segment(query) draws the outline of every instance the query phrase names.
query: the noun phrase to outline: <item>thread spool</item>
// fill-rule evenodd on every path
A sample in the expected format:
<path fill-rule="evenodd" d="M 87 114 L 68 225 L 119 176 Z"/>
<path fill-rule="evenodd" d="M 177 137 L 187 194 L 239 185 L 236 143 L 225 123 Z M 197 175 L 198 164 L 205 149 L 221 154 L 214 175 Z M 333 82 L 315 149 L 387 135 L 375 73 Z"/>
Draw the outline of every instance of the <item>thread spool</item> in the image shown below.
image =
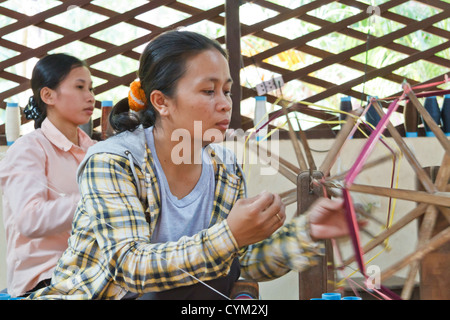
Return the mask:
<path fill-rule="evenodd" d="M 403 114 L 404 118 L 405 136 L 408 137 L 417 137 L 418 135 L 418 129 L 419 117 L 417 109 L 409 102 L 411 101 L 406 101 Z"/>
<path fill-rule="evenodd" d="M 343 297 L 342 300 L 362 300 L 362 299 L 361 297 L 353 296 L 345 296 L 347 297 Z"/>
<path fill-rule="evenodd" d="M 17 103 L 8 102 L 6 106 L 5 129 L 6 140 L 8 146 L 12 145 L 20 136 L 20 126 L 21 122 L 20 117 L 20 111 L 19 107 Z"/>
<path fill-rule="evenodd" d="M 441 112 L 442 128 L 446 136 L 450 136 L 450 94 L 448 94 L 444 96 Z"/>
<path fill-rule="evenodd" d="M 104 140 L 106 139 L 113 134 L 112 128 L 109 124 L 109 115 L 112 109 L 113 103 L 112 101 L 106 100 L 101 102 L 101 112 L 102 110 L 101 117 L 101 139 Z"/>
<path fill-rule="evenodd" d="M 244 280 L 239 280 L 235 282 L 235 283 L 230 294 L 230 298 L 233 300 L 258 300 L 259 294 L 259 286 L 257 282 Z"/>
<path fill-rule="evenodd" d="M 5 293 L 0 293 L 0 300 L 10 300 L 11 296 L 9 294 Z"/>
<path fill-rule="evenodd" d="M 255 99 L 254 123 L 254 125 L 257 129 L 266 123 L 268 120 L 266 105 L 267 100 L 266 96 L 256 96 Z M 267 133 L 267 126 L 263 127 L 265 128 L 260 129 L 256 135 L 256 140 L 259 141 L 263 140 L 266 137 Z"/>
<path fill-rule="evenodd" d="M 322 295 L 322 299 L 329 300 L 341 300 L 341 295 L 340 293 L 336 293 L 332 292 L 334 293 L 323 293 Z"/>
<path fill-rule="evenodd" d="M 376 127 L 381 119 L 380 115 L 379 115 L 374 106 L 370 106 L 366 114 L 366 121 L 372 125 L 374 127 Z M 367 97 L 368 102 L 370 102 L 370 100 L 372 97 L 368 96 L 370 97 Z M 377 99 L 377 97 L 373 97 L 373 98 Z"/>
<path fill-rule="evenodd" d="M 234 296 L 234 300 L 253 300 L 257 299 L 257 298 L 248 293 L 242 293 L 238 294 L 235 298 Z"/>
<path fill-rule="evenodd" d="M 430 97 L 426 97 L 424 105 L 424 107 L 428 112 L 433 120 L 435 121 L 437 125 L 440 125 L 441 119 L 441 113 L 438 105 L 436 96 L 432 96 Z M 435 136 L 433 132 L 432 132 L 430 128 L 425 121 L 423 121 L 426 135 L 428 137 L 433 137 Z"/>

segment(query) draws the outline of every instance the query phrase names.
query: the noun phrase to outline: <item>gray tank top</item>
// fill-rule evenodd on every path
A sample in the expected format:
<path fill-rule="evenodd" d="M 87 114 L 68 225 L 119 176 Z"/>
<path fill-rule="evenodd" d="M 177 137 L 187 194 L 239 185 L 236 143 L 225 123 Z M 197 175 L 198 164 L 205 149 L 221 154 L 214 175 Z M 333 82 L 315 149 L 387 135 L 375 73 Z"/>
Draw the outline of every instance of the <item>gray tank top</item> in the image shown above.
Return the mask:
<path fill-rule="evenodd" d="M 186 196 L 181 199 L 179 199 L 171 193 L 166 177 L 162 168 L 155 149 L 153 134 L 153 127 L 146 129 L 147 140 L 151 151 L 156 170 L 156 175 L 160 189 L 160 196 L 161 210 L 151 241 L 153 243 L 162 243 L 170 241 L 177 241 L 183 236 L 192 236 L 204 229 L 208 228 L 213 207 L 215 183 L 213 166 L 206 150 L 202 151 L 202 170 L 201 175 L 194 189 Z"/>
<path fill-rule="evenodd" d="M 179 199 L 170 192 L 170 189 L 155 150 L 153 131 L 153 127 L 145 129 L 146 133 L 147 142 L 151 151 L 156 170 L 156 174 L 160 188 L 160 198 L 161 208 L 160 215 L 151 239 L 151 243 L 162 243 L 170 241 L 176 241 L 183 236 L 191 236 L 209 227 L 214 200 L 215 184 L 214 169 L 208 154 L 205 148 L 202 153 L 202 170 L 200 178 L 193 190 L 184 198 Z M 150 300 L 175 299 L 179 300 L 192 299 L 223 299 L 223 297 L 201 283 L 198 283 L 193 285 L 181 287 L 161 292 L 152 292 L 144 294 L 140 299 L 143 300 Z M 230 293 L 234 282 L 239 278 L 240 272 L 239 262 L 237 258 L 233 262 L 229 275 L 205 282 L 216 290 L 226 295 Z"/>

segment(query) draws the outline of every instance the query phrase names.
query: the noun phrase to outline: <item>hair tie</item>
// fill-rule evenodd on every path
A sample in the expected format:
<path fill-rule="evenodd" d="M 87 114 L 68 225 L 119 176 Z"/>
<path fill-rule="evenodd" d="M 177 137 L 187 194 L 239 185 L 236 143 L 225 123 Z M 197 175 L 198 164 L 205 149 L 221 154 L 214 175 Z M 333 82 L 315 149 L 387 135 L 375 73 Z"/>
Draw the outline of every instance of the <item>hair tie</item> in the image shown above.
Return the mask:
<path fill-rule="evenodd" d="M 39 109 L 37 103 L 34 98 L 34 96 L 31 96 L 28 103 L 24 109 L 24 112 L 26 119 L 33 120 L 37 119 L 42 113 Z"/>
<path fill-rule="evenodd" d="M 147 101 L 144 90 L 142 89 L 140 80 L 138 79 L 137 79 L 130 84 L 130 89 L 128 95 L 128 102 L 131 110 L 135 111 L 137 112 L 142 110 L 146 107 Z"/>

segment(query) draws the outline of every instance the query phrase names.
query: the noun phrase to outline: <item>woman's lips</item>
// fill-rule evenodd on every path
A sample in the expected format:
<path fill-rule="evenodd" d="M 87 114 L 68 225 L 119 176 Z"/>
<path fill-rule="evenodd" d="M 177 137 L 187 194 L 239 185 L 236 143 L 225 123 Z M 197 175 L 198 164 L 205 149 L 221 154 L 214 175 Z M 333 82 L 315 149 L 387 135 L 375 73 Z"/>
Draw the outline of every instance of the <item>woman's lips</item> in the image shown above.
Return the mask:
<path fill-rule="evenodd" d="M 217 125 L 220 129 L 224 130 L 227 130 L 230 123 L 230 121 L 228 120 L 223 120 L 223 121 L 216 123 L 216 127 Z"/>
<path fill-rule="evenodd" d="M 93 113 L 94 108 L 92 107 L 88 107 L 90 108 L 85 108 L 84 111 L 90 115 L 94 114 Z"/>

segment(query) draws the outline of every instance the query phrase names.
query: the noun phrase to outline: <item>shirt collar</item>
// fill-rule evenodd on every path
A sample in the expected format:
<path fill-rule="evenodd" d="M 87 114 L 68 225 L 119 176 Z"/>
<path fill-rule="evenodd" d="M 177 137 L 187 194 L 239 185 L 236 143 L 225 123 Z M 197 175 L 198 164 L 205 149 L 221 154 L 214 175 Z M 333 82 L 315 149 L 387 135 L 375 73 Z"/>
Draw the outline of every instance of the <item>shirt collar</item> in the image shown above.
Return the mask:
<path fill-rule="evenodd" d="M 48 118 L 47 118 L 42 122 L 41 129 L 43 133 L 50 142 L 60 149 L 67 152 L 74 146 L 78 147 L 72 143 L 65 135 L 60 132 Z M 87 134 L 82 130 L 78 127 L 78 135 L 80 147 L 87 150 L 87 148 L 93 143 L 89 143 L 91 140 Z"/>

